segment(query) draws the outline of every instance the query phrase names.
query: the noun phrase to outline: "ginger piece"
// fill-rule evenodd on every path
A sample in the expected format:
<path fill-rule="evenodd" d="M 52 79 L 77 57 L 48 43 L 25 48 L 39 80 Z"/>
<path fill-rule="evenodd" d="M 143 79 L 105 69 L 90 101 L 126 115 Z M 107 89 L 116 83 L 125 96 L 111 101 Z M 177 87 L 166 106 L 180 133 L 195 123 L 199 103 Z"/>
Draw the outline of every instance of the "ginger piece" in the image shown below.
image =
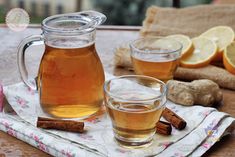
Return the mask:
<path fill-rule="evenodd" d="M 115 66 L 120 67 L 126 67 L 127 69 L 131 67 L 132 67 L 131 59 L 130 54 L 131 56 L 130 49 L 130 48 L 128 44 L 124 44 L 120 46 L 121 47 L 116 48 L 116 51 L 114 55 L 114 62 Z"/>
<path fill-rule="evenodd" d="M 190 106 L 195 104 L 205 106 L 211 106 L 222 101 L 223 96 L 221 91 L 218 85 L 214 82 L 210 80 L 204 79 L 200 79 L 202 80 L 197 80 L 190 82 L 185 82 L 173 80 L 171 80 L 167 82 L 168 88 L 167 98 L 173 102 L 179 104 L 183 105 Z"/>
<path fill-rule="evenodd" d="M 177 79 L 190 81 L 195 80 L 203 79 L 207 79 L 211 80 L 215 82 L 221 87 L 233 90 L 235 90 L 235 75 L 232 74 L 225 70 L 225 69 L 211 65 L 209 65 L 204 67 L 192 69 L 188 68 L 178 67 L 175 73 L 174 74 L 174 78 Z"/>

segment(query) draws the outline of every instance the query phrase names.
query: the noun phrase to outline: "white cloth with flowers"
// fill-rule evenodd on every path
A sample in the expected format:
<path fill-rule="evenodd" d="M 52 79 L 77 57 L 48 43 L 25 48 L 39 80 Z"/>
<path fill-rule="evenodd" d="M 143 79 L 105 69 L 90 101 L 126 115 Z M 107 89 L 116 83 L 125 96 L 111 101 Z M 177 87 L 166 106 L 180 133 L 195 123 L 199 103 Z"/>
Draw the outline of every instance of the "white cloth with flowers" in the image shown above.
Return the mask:
<path fill-rule="evenodd" d="M 168 157 L 172 156 L 176 157 L 189 156 L 200 156 L 204 153 L 222 137 L 230 132 L 231 125 L 234 125 L 235 119 L 225 113 L 217 111 L 215 108 L 196 106 L 187 107 L 175 104 L 169 101 L 167 102 L 167 106 L 187 121 L 187 126 L 184 130 L 180 131 L 173 128 L 171 136 L 165 136 L 156 134 L 152 145 L 148 148 L 136 149 L 129 149 L 118 146 L 114 141 L 110 118 L 105 114 L 101 116 L 89 119 L 85 123 L 86 132 L 81 134 L 54 130 L 45 130 L 36 127 L 36 120 L 38 115 L 42 116 L 43 112 L 39 112 L 40 108 L 38 96 L 37 92 L 32 90 L 22 83 L 16 84 L 4 87 L 4 94 L 9 104 L 5 104 L 4 112 L 0 113 L 0 130 L 1 130 L 15 137 L 32 145 L 45 152 L 54 156 L 81 157 L 105 156 L 116 157 L 120 156 L 125 157 L 159 156 Z M 106 78 L 114 77 L 110 75 L 106 75 Z"/>

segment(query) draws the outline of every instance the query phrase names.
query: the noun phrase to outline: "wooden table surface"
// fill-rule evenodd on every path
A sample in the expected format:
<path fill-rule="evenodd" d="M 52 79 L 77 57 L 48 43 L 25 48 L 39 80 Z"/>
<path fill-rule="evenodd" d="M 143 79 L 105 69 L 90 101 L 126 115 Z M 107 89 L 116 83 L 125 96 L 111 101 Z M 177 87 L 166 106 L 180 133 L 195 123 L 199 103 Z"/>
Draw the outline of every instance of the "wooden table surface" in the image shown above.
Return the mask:
<path fill-rule="evenodd" d="M 0 40 L 1 45 L 0 52 L 0 81 L 5 85 L 12 84 L 21 81 L 18 73 L 16 57 L 17 55 L 17 47 L 20 41 L 25 37 L 29 35 L 35 34 L 39 34 L 41 31 L 39 27 L 31 27 L 22 32 L 14 32 L 7 28 L 1 25 L 0 30 L 1 39 Z M 133 72 L 118 68 L 115 68 L 113 62 L 113 56 L 115 48 L 122 43 L 138 38 L 138 27 L 103 27 L 99 29 L 98 28 L 97 33 L 96 44 L 97 50 L 103 64 L 105 71 L 112 73 L 115 75 L 131 74 Z M 0 156 L 41 156 L 39 157 L 49 156 L 49 155 L 35 148 L 0 131 Z M 227 136 L 223 138 L 212 147 L 204 156 L 217 157 L 235 157 L 235 130 L 232 134 Z M 29 73 L 33 76 L 35 76 L 37 71 L 41 55 L 43 51 L 43 47 L 37 47 L 29 50 L 26 55 L 27 64 L 29 68 Z M 222 105 L 218 106 L 218 110 L 229 113 L 235 118 L 235 91 L 223 90 L 224 96 L 224 100 Z"/>

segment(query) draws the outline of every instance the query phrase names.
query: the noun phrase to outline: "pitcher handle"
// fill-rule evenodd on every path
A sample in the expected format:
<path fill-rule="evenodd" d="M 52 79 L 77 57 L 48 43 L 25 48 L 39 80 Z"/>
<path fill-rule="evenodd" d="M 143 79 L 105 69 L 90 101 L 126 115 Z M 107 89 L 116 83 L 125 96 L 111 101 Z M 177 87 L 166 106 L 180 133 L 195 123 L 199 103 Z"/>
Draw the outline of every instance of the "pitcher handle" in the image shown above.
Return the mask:
<path fill-rule="evenodd" d="M 37 90 L 37 85 L 29 81 L 28 74 L 28 72 L 25 65 L 25 53 L 28 47 L 36 45 L 40 45 L 44 44 L 44 40 L 42 35 L 34 35 L 27 37 L 19 44 L 18 49 L 17 59 L 18 67 L 22 81 L 28 86 L 32 89 Z"/>

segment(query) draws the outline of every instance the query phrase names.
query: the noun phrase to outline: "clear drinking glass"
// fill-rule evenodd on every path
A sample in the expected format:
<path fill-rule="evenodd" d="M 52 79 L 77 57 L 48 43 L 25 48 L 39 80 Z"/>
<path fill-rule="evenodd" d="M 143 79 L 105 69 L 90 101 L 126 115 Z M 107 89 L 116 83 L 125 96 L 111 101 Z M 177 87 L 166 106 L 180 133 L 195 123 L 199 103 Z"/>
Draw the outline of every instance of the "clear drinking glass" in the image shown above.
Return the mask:
<path fill-rule="evenodd" d="M 84 118 L 97 112 L 101 107 L 103 100 L 103 94 L 104 72 L 101 62 L 95 48 L 96 27 L 104 22 L 106 19 L 105 15 L 94 11 L 86 11 L 82 12 L 72 13 L 51 16 L 43 20 L 42 25 L 42 35 L 36 35 L 26 38 L 20 43 L 18 51 L 18 65 L 21 77 L 25 84 L 38 91 L 40 99 L 40 105 L 44 112 L 54 117 L 65 118 Z M 36 85 L 31 83 L 28 78 L 28 75 L 25 64 L 25 55 L 27 47 L 44 44 L 45 44 L 45 50 L 40 63 Z"/>
<path fill-rule="evenodd" d="M 111 119 L 112 123 L 115 140 L 122 146 L 134 148 L 145 147 L 150 145 L 156 130 L 155 129 L 156 124 L 159 120 L 163 110 L 164 110 L 166 101 L 166 94 L 167 88 L 164 82 L 152 77 L 137 75 L 127 75 L 112 79 L 106 82 L 104 86 L 105 100 L 107 111 Z"/>
<path fill-rule="evenodd" d="M 167 38 L 159 37 L 147 37 L 145 38 L 137 39 L 130 44 L 131 52 L 132 65 L 133 65 L 135 73 L 139 75 L 145 75 L 153 77 L 161 80 L 165 82 L 166 82 L 171 79 L 173 79 L 173 75 L 179 63 L 179 60 L 182 48 L 182 44 L 179 42 L 175 40 Z"/>

